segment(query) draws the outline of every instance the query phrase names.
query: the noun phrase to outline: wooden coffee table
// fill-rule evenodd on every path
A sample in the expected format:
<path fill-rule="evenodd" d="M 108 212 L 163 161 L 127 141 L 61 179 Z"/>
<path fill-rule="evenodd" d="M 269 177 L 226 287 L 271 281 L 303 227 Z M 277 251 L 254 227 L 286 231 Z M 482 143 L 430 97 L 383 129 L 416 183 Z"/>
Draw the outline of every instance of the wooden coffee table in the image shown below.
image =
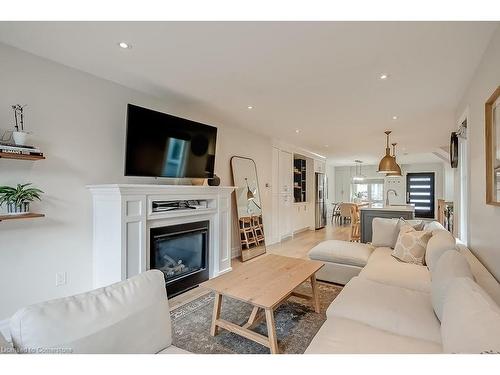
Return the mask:
<path fill-rule="evenodd" d="M 212 336 L 217 335 L 220 327 L 270 348 L 271 353 L 278 353 L 279 351 L 276 334 L 274 316 L 274 309 L 291 296 L 307 299 L 312 299 L 316 313 L 320 313 L 319 297 L 315 273 L 325 264 L 322 262 L 274 255 L 270 254 L 240 266 L 235 270 L 205 282 L 201 285 L 215 292 L 215 298 L 211 331 Z M 251 304 L 253 308 L 247 323 L 241 326 L 220 318 L 221 305 L 223 296 L 233 298 Z M 295 292 L 296 287 L 309 279 L 313 290 L 311 295 Z M 267 337 L 251 330 L 255 326 L 265 317 L 268 333 Z"/>

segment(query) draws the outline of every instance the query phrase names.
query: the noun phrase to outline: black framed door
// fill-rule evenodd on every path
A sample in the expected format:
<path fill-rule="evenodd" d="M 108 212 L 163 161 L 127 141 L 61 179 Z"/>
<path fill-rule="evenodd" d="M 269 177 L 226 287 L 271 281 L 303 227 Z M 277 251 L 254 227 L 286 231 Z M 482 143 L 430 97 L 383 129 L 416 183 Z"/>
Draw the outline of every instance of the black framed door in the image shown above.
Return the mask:
<path fill-rule="evenodd" d="M 435 172 L 427 172 L 425 173 L 408 173 L 406 178 L 407 184 L 407 203 L 415 204 L 415 217 L 422 218 L 435 218 Z"/>

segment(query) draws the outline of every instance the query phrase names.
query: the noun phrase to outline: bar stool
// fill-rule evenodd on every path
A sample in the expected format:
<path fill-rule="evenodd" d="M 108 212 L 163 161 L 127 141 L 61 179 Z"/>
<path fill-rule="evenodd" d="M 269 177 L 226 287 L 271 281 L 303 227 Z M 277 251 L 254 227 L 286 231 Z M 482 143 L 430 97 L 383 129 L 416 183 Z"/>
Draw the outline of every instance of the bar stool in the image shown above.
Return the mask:
<path fill-rule="evenodd" d="M 253 222 L 252 217 L 242 217 L 239 219 L 240 227 L 240 240 L 243 247 L 245 245 L 248 250 L 252 245 L 257 245 L 256 234 L 253 227 Z"/>
<path fill-rule="evenodd" d="M 256 239 L 259 244 L 265 240 L 263 228 L 262 219 L 262 215 L 257 215 L 259 216 L 252 216 L 252 225 Z"/>

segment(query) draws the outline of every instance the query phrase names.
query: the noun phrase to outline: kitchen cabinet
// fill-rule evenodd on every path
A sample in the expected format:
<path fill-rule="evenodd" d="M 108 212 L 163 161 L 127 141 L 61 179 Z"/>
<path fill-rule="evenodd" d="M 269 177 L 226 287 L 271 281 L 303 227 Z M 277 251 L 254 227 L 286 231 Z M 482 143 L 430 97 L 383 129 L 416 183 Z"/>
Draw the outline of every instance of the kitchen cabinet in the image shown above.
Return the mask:
<path fill-rule="evenodd" d="M 278 158 L 279 160 L 279 169 L 278 173 L 279 181 L 279 203 L 278 207 L 279 213 L 279 226 L 280 240 L 289 237 L 293 235 L 293 226 L 292 221 L 293 211 L 292 207 L 293 201 L 293 157 L 292 153 L 286 151 L 280 150 Z"/>
<path fill-rule="evenodd" d="M 314 172 L 319 173 L 326 173 L 326 164 L 324 161 L 320 161 L 315 159 L 314 162 Z"/>
<path fill-rule="evenodd" d="M 293 226 L 293 230 L 294 234 L 306 230 L 311 229 L 313 225 L 314 213 L 314 206 L 310 203 L 305 202 L 301 203 L 297 203 L 293 204 L 293 220 L 292 218 Z"/>

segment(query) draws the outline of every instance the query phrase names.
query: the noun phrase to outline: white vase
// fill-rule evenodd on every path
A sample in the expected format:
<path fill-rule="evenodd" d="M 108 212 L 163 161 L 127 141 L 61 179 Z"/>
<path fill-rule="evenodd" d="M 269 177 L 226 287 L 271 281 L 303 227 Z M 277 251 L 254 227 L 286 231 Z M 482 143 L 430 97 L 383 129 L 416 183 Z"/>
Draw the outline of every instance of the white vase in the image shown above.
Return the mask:
<path fill-rule="evenodd" d="M 25 132 L 14 131 L 13 134 L 13 139 L 15 144 L 21 146 L 22 146 L 26 145 L 27 137 L 27 133 Z"/>

